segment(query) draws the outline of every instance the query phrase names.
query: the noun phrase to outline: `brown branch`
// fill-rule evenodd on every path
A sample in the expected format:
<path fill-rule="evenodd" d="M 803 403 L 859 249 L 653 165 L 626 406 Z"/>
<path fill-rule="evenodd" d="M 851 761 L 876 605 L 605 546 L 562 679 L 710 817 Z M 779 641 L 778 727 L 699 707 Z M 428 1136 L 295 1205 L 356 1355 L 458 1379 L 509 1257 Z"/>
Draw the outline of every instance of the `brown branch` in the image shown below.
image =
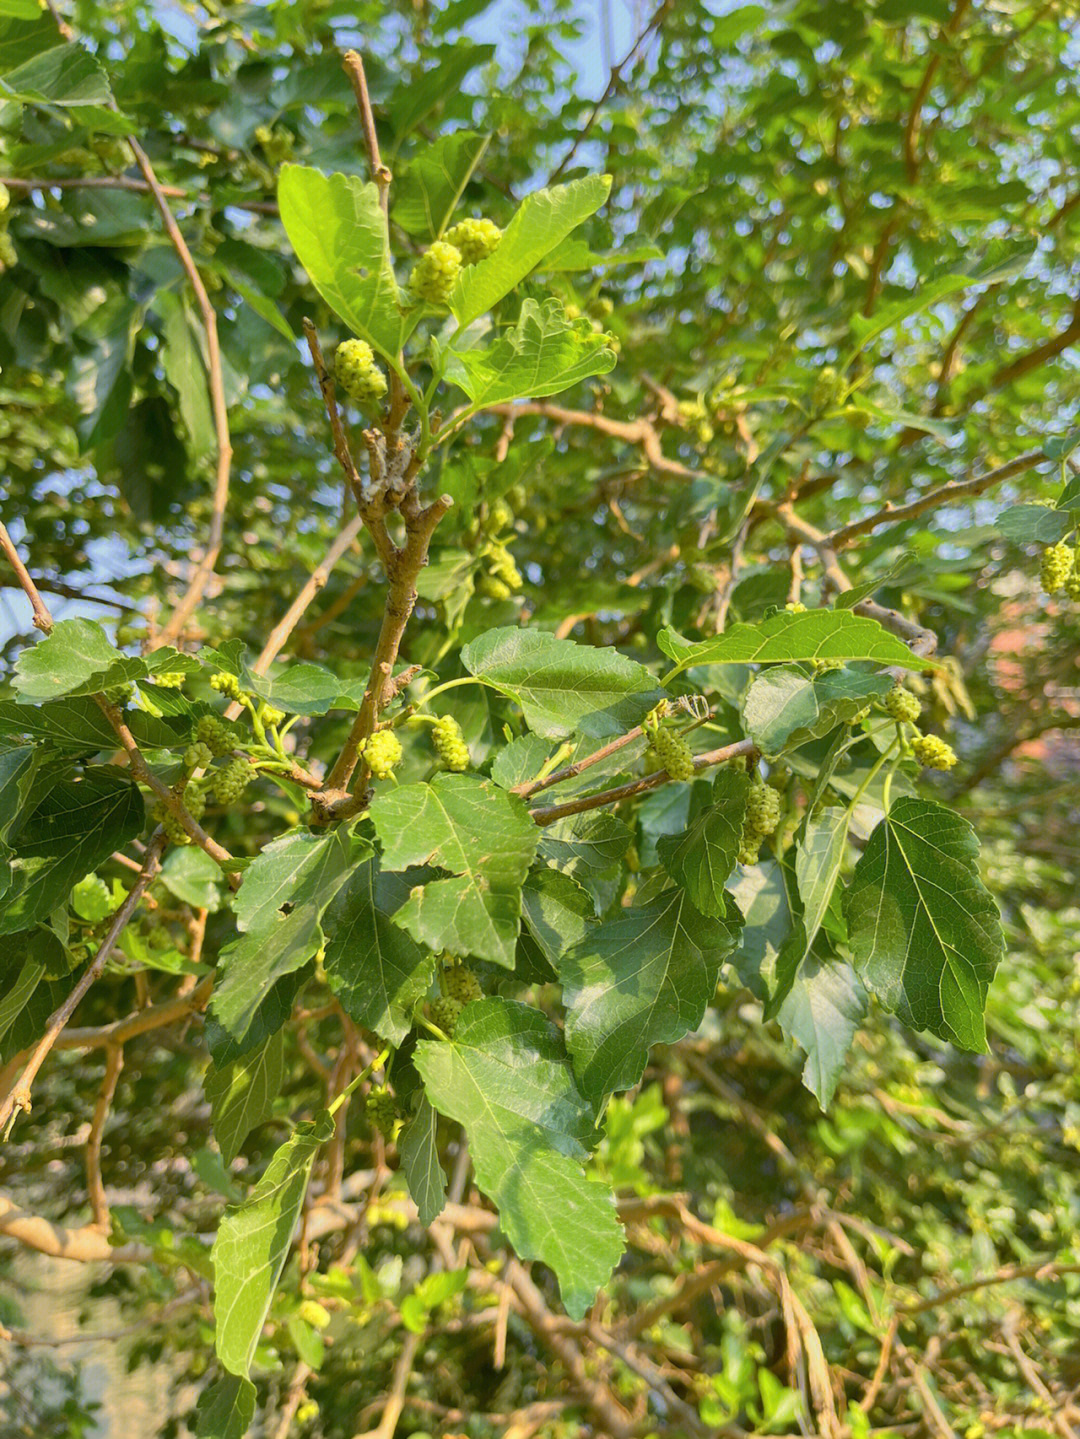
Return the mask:
<path fill-rule="evenodd" d="M 51 189 L 101 189 L 120 190 L 148 194 L 152 192 L 148 182 L 133 177 L 106 175 L 108 176 L 22 177 L 0 177 L 0 183 L 10 190 L 29 192 L 43 191 Z M 189 198 L 189 191 L 175 186 L 161 186 L 161 192 L 168 197 L 182 199 Z"/>
<path fill-rule="evenodd" d="M 587 427 L 641 448 L 651 467 L 658 472 L 686 480 L 699 479 L 699 473 L 663 455 L 659 432 L 648 418 L 642 417 L 633 421 L 616 420 L 599 413 L 570 409 L 543 401 L 529 401 L 511 404 L 497 404 L 485 407 L 485 413 L 516 417 L 532 415 L 546 418 L 558 425 Z"/>
<path fill-rule="evenodd" d="M 33 625 L 47 635 L 52 631 L 54 621 L 51 614 L 21 559 L 6 527 L 0 521 L 0 547 L 14 570 L 20 586 L 30 601 L 33 611 Z"/>
<path fill-rule="evenodd" d="M 904 129 L 903 150 L 908 181 L 912 184 L 917 180 L 920 166 L 918 149 L 922 112 L 941 61 L 941 51 L 940 47 L 932 53 L 910 107 Z M 946 39 L 954 37 L 972 0 L 957 0 L 954 12 L 947 24 L 942 27 L 938 39 L 939 47 Z"/>
<path fill-rule="evenodd" d="M 229 487 L 232 452 L 216 316 L 204 284 L 148 157 L 139 142 L 132 137 L 128 143 L 160 214 L 167 233 L 195 295 L 206 333 L 208 384 L 216 439 L 217 453 L 212 513 L 205 552 L 189 582 L 187 590 L 168 622 L 152 641 L 153 649 L 179 640 L 188 620 L 202 599 L 221 552 Z"/>
<path fill-rule="evenodd" d="M 1057 335 L 1012 360 L 994 372 L 987 385 L 988 390 L 995 390 L 1011 383 L 1043 365 L 1080 339 L 1080 298 L 1073 305 L 1068 323 Z"/>
<path fill-rule="evenodd" d="M 511 792 L 523 798 L 528 798 L 532 795 L 576 777 L 587 769 L 601 762 L 642 736 L 644 732 L 643 726 L 638 726 L 576 762 L 544 777 L 526 781 L 512 787 Z"/>
<path fill-rule="evenodd" d="M 578 798 L 561 804 L 538 808 L 529 812 L 538 825 L 545 826 L 567 816 L 619 803 L 623 800 L 652 790 L 670 782 L 672 778 L 665 769 L 614 788 Z M 743 739 L 718 749 L 694 756 L 694 767 L 696 772 L 737 757 L 756 754 L 756 748 L 752 740 Z"/>
<path fill-rule="evenodd" d="M 824 539 L 836 551 L 845 548 L 856 539 L 886 524 L 896 524 L 964 498 L 973 497 L 1000 483 L 1026 472 L 1047 459 L 1043 451 L 1030 451 L 1003 465 L 979 475 L 964 480 L 950 482 L 906 504 L 895 506 L 888 504 L 872 514 L 839 529 Z"/>
<path fill-rule="evenodd" d="M 76 1229 L 70 1229 L 39 1216 L 31 1214 L 9 1199 L 0 1194 L 0 1232 L 36 1251 L 53 1257 L 91 1263 L 148 1263 L 153 1257 L 153 1249 L 137 1242 L 114 1247 L 95 1224 Z"/>
<path fill-rule="evenodd" d="M 128 1016 L 99 1027 L 67 1028 L 58 1036 L 54 1047 L 58 1049 L 77 1049 L 110 1048 L 121 1046 L 137 1036 L 181 1021 L 204 1008 L 212 991 L 213 980 L 208 975 L 189 993 L 158 1005 L 151 1005 Z"/>
<path fill-rule="evenodd" d="M 380 204 L 385 215 L 388 209 L 388 190 L 393 178 L 392 173 L 382 162 L 376 127 L 365 75 L 362 57 L 358 51 L 348 50 L 343 57 L 343 66 L 352 84 L 360 115 L 373 178 L 378 188 Z"/>
<path fill-rule="evenodd" d="M 100 1164 L 103 1133 L 123 1065 L 123 1048 L 114 1042 L 107 1047 L 105 1076 L 97 1099 L 86 1146 L 85 1161 L 88 1193 L 95 1225 L 104 1232 L 108 1232 L 110 1220 L 108 1198 L 102 1179 Z"/>
<path fill-rule="evenodd" d="M 32 1051 L 18 1082 L 0 1104 L 0 1132 L 8 1133 L 16 1108 L 29 1113 L 32 1107 L 30 1093 L 33 1080 L 64 1027 L 87 992 L 101 975 L 122 932 L 134 913 L 143 894 L 155 877 L 166 841 L 164 831 L 158 830 L 150 842 L 140 876 L 115 916 L 93 961 L 65 1000 L 50 1017 L 44 1033 Z"/>
<path fill-rule="evenodd" d="M 74 41 L 74 32 L 61 15 L 54 0 L 45 0 L 45 4 L 51 15 L 62 38 L 69 43 Z"/>
<path fill-rule="evenodd" d="M 1053 1280 L 1066 1275 L 1080 1273 L 1080 1263 L 1062 1263 L 1052 1260 L 1043 1260 L 1021 1265 L 1006 1266 L 994 1272 L 942 1291 L 935 1296 L 902 1306 L 898 1310 L 905 1318 L 934 1310 L 959 1298 L 984 1288 L 1030 1278 L 1038 1280 Z"/>

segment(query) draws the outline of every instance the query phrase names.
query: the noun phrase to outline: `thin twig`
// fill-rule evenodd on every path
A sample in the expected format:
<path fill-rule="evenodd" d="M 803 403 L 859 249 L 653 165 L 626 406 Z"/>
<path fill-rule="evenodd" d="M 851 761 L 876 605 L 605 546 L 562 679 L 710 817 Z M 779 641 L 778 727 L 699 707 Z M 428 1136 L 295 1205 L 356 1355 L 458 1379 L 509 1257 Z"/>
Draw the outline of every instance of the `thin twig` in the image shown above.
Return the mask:
<path fill-rule="evenodd" d="M 84 996 L 103 972 L 122 932 L 134 913 L 143 894 L 152 882 L 158 870 L 160 856 L 166 844 L 165 833 L 159 829 L 151 840 L 140 876 L 115 916 L 93 961 L 69 995 L 51 1016 L 42 1037 L 32 1051 L 18 1082 L 0 1104 L 0 1131 L 6 1135 L 17 1108 L 29 1113 L 31 1109 L 31 1088 L 34 1078 L 57 1039 Z"/>
<path fill-rule="evenodd" d="M 343 66 L 351 81 L 359 110 L 373 178 L 378 188 L 380 204 L 385 214 L 388 209 L 388 190 L 393 178 L 392 173 L 382 162 L 376 127 L 364 70 L 362 56 L 355 50 L 348 50 L 343 58 Z"/>
<path fill-rule="evenodd" d="M 88 1193 L 95 1224 L 106 1233 L 109 1227 L 109 1208 L 107 1194 L 102 1179 L 100 1165 L 103 1132 L 123 1064 L 123 1048 L 114 1042 L 106 1048 L 106 1070 L 96 1103 L 86 1147 L 85 1159 Z"/>
<path fill-rule="evenodd" d="M 42 599 L 34 582 L 22 561 L 5 525 L 0 521 L 0 546 L 13 569 L 21 587 L 32 604 L 34 626 L 47 635 L 52 631 L 54 621 L 48 607 Z"/>

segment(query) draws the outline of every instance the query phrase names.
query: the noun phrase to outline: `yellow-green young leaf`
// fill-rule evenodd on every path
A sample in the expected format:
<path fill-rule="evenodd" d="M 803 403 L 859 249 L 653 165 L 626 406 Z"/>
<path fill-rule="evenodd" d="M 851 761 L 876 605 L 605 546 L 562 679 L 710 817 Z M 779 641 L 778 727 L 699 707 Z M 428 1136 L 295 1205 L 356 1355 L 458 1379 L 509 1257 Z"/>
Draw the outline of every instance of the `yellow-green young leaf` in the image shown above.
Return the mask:
<path fill-rule="evenodd" d="M 464 191 L 490 143 L 491 136 L 461 131 L 441 137 L 430 144 L 425 144 L 402 171 L 395 170 L 394 184 L 391 190 L 392 216 L 395 222 L 411 234 L 434 240 L 440 237 L 449 224 Z"/>
<path fill-rule="evenodd" d="M 315 1120 L 298 1124 L 292 1136 L 276 1151 L 261 1180 L 244 1203 L 226 1208 L 212 1251 L 215 1281 L 215 1340 L 217 1355 L 226 1369 L 234 1375 L 247 1376 L 295 1230 L 316 1151 L 334 1135 L 334 1120 L 324 1111 Z"/>
<path fill-rule="evenodd" d="M 741 918 L 733 901 L 729 901 L 730 914 L 723 920 L 701 916 L 681 889 L 671 887 L 647 905 L 627 910 L 593 929 L 558 965 L 567 1012 L 566 1036 L 575 1071 L 585 1094 L 595 1101 L 636 1084 L 644 1071 L 650 1047 L 658 1043 L 675 1043 L 700 1025 L 715 990 L 722 964 L 736 946 Z"/>
<path fill-rule="evenodd" d="M 659 697 L 654 677 L 642 666 L 611 649 L 593 648 L 540 631 L 510 627 L 491 630 L 464 648 L 461 661 L 473 676 L 519 703 L 529 728 L 547 738 L 562 739 L 574 731 L 593 738 L 606 738 L 629 730 L 639 723 Z"/>
<path fill-rule="evenodd" d="M 166 646 L 145 657 L 126 657 L 112 644 L 101 625 L 85 618 L 59 621 L 49 636 L 20 652 L 11 684 L 24 704 L 70 696 L 89 695 L 165 670 L 193 672 L 200 668 L 198 661 Z"/>
<path fill-rule="evenodd" d="M 410 1194 L 417 1206 L 420 1222 L 426 1226 L 431 1224 L 443 1210 L 446 1197 L 446 1179 L 439 1160 L 437 1144 L 437 1113 L 427 1098 L 423 1095 L 414 1116 L 404 1131 L 398 1145 L 401 1162 Z"/>
<path fill-rule="evenodd" d="M 584 1173 L 583 1164 L 595 1135 L 595 1112 L 576 1087 L 558 1031 L 539 1011 L 498 997 L 473 1002 L 462 1012 L 453 1041 L 418 1043 L 415 1060 L 430 1101 L 441 1113 L 465 1126 L 479 1188 L 498 1206 L 501 1226 L 519 1258 L 541 1260 L 555 1272 L 566 1308 L 575 1319 L 582 1316 L 617 1264 L 625 1243 L 610 1189 Z"/>
<path fill-rule="evenodd" d="M 283 225 L 296 254 L 321 296 L 357 336 L 364 338 L 391 363 L 395 363 L 404 332 L 400 296 L 391 261 L 387 227 L 376 184 L 340 174 L 325 175 L 314 169 L 291 164 L 281 167 L 278 186 L 278 201 Z"/>
<path fill-rule="evenodd" d="M 747 692 L 742 706 L 745 730 L 766 756 L 773 757 L 810 739 L 826 735 L 839 724 L 847 722 L 873 701 L 888 693 L 894 682 L 891 676 L 843 669 L 829 671 L 811 677 L 798 670 L 776 667 L 757 676 Z"/>
<path fill-rule="evenodd" d="M 1005 948 L 998 908 L 979 878 L 976 865 L 979 847 L 976 832 L 968 822 L 942 805 L 909 796 L 898 800 L 872 833 L 844 899 L 853 962 L 864 982 L 888 1010 L 916 1029 L 923 1029 L 978 1053 L 986 1050 L 984 1010 L 988 988 Z"/>
<path fill-rule="evenodd" d="M 279 1032 L 238 1061 L 220 1068 L 211 1064 L 204 1082 L 204 1089 L 211 1106 L 212 1127 L 226 1166 L 232 1162 L 249 1132 L 271 1116 L 274 1101 L 281 1090 L 284 1057 L 283 1034 Z"/>
<path fill-rule="evenodd" d="M 735 866 L 740 845 L 749 781 L 745 774 L 726 769 L 719 771 L 714 781 L 710 804 L 679 834 L 660 837 L 656 843 L 660 859 L 671 878 L 686 891 L 695 907 L 704 915 L 721 918 L 725 915 L 724 887 Z"/>
<path fill-rule="evenodd" d="M 522 280 L 575 229 L 605 202 L 611 187 L 611 176 L 587 176 L 549 190 L 541 190 L 527 197 L 506 227 L 501 242 L 493 254 L 477 264 L 463 269 L 450 299 L 450 308 L 462 329 L 492 308 Z"/>
<path fill-rule="evenodd" d="M 570 322 L 559 300 L 548 300 L 542 306 L 528 298 L 523 304 L 517 325 L 503 333 L 491 348 L 449 353 L 445 375 L 468 395 L 476 409 L 522 397 L 541 397 L 555 394 L 592 375 L 608 373 L 616 364 L 616 355 L 587 321 Z"/>
<path fill-rule="evenodd" d="M 249 1379 L 233 1375 L 227 1375 L 204 1391 L 199 1400 L 196 1411 L 196 1439 L 242 1439 L 253 1421 L 256 1398 L 256 1389 Z"/>
<path fill-rule="evenodd" d="M 869 661 L 916 670 L 932 669 L 930 662 L 914 656 L 905 644 L 874 619 L 842 611 L 820 609 L 802 613 L 782 612 L 756 624 L 733 624 L 717 637 L 697 642 L 688 641 L 671 628 L 662 629 L 656 640 L 661 650 L 676 662 L 676 668 L 667 678 L 695 665 L 739 663 L 784 663 L 818 660 Z"/>
<path fill-rule="evenodd" d="M 413 784 L 378 796 L 369 811 L 383 849 L 383 867 L 393 871 L 427 863 L 453 873 L 453 878 L 436 879 L 415 887 L 395 919 L 420 942 L 435 950 L 446 948 L 459 955 L 474 955 L 512 969 L 520 919 L 521 887 L 535 853 L 540 833 L 523 802 L 488 781 L 472 775 L 443 773 L 430 784 Z"/>

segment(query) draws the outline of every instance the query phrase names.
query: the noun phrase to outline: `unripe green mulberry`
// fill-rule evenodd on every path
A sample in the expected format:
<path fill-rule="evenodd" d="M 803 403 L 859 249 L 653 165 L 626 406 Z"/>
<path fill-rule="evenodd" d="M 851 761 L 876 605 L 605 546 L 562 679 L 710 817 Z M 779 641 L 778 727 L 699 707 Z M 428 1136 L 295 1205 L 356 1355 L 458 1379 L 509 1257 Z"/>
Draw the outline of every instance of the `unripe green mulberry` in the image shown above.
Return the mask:
<path fill-rule="evenodd" d="M 508 529 L 513 525 L 515 517 L 513 508 L 502 498 L 494 500 L 489 506 L 488 511 L 489 528 L 493 532 Z"/>
<path fill-rule="evenodd" d="M 213 773 L 213 788 L 219 803 L 225 806 L 231 805 L 241 796 L 254 774 L 251 764 L 243 758 L 233 758 Z"/>
<path fill-rule="evenodd" d="M 0 215 L 2 215 L 8 210 L 10 203 L 10 192 L 4 184 L 0 182 Z"/>
<path fill-rule="evenodd" d="M 473 970 L 467 965 L 459 963 L 445 970 L 443 976 L 443 983 L 447 995 L 462 1006 L 482 997 L 482 990 L 478 979 Z"/>
<path fill-rule="evenodd" d="M 264 701 L 258 708 L 258 718 L 262 724 L 274 727 L 278 726 L 285 720 L 285 711 Z"/>
<path fill-rule="evenodd" d="M 182 688 L 187 674 L 183 671 L 160 671 L 148 677 L 151 683 L 159 687 L 177 689 Z"/>
<path fill-rule="evenodd" d="M 807 606 L 798 601 L 789 601 L 785 606 L 785 611 L 789 613 L 801 614 L 807 612 Z"/>
<path fill-rule="evenodd" d="M 745 826 L 761 837 L 766 837 L 774 832 L 780 820 L 782 804 L 779 794 L 770 786 L 766 785 L 760 778 L 756 777 L 748 792 L 745 816 Z"/>
<path fill-rule="evenodd" d="M 1073 550 L 1064 540 L 1044 549 L 1041 559 L 1040 568 L 1040 577 L 1042 588 L 1047 595 L 1053 595 L 1064 587 L 1074 567 L 1075 559 Z"/>
<path fill-rule="evenodd" d="M 341 343 L 336 350 L 334 365 L 337 382 L 348 399 L 359 407 L 369 408 L 375 406 L 386 393 L 388 386 L 386 376 L 378 366 L 371 346 L 362 339 L 350 339 Z"/>
<path fill-rule="evenodd" d="M 18 253 L 9 233 L 6 229 L 0 229 L 0 273 L 16 267 L 18 263 Z"/>
<path fill-rule="evenodd" d="M 915 723 L 921 714 L 922 705 L 915 695 L 898 683 L 884 698 L 884 707 L 889 715 L 899 723 Z"/>
<path fill-rule="evenodd" d="M 436 241 L 419 259 L 409 280 L 409 286 L 417 297 L 435 306 L 445 306 L 458 278 L 462 263 L 462 254 L 456 246 L 446 241 Z"/>
<path fill-rule="evenodd" d="M 1075 602 L 1080 601 L 1080 546 L 1074 551 L 1071 568 L 1064 581 L 1064 588 L 1067 598 Z"/>
<path fill-rule="evenodd" d="M 447 714 L 438 718 L 432 728 L 432 740 L 437 753 L 447 769 L 454 772 L 463 772 L 468 769 L 470 761 L 469 750 L 464 740 L 461 728 L 457 720 L 452 716 Z"/>
<path fill-rule="evenodd" d="M 208 767 L 212 762 L 214 756 L 210 746 L 203 742 L 199 741 L 188 746 L 183 757 L 185 767 L 190 771 Z"/>
<path fill-rule="evenodd" d="M 756 864 L 759 859 L 761 837 L 752 831 L 743 835 L 737 857 L 739 863 L 745 866 Z"/>
<path fill-rule="evenodd" d="M 217 672 L 210 679 L 211 688 L 231 699 L 241 699 L 244 693 L 237 677 L 229 672 Z"/>
<path fill-rule="evenodd" d="M 477 590 L 482 596 L 496 600 L 504 601 L 512 598 L 514 592 L 505 581 L 489 574 L 484 574 L 477 581 Z"/>
<path fill-rule="evenodd" d="M 520 590 L 523 584 L 523 579 L 509 550 L 503 544 L 493 544 L 488 551 L 489 570 L 492 575 L 501 580 L 513 591 Z"/>
<path fill-rule="evenodd" d="M 429 1006 L 432 1023 L 441 1030 L 449 1038 L 453 1038 L 460 1013 L 463 1006 L 461 1002 L 449 996 L 439 996 L 431 1002 Z"/>
<path fill-rule="evenodd" d="M 396 1106 L 393 1094 L 385 1086 L 371 1089 L 366 1097 L 365 1104 L 365 1112 L 368 1119 L 375 1129 L 387 1139 L 392 1137 L 396 1120 Z"/>
<path fill-rule="evenodd" d="M 502 231 L 492 220 L 484 218 L 459 221 L 445 234 L 445 241 L 460 252 L 461 264 L 472 265 L 486 258 L 496 250 L 502 238 Z"/>
<path fill-rule="evenodd" d="M 695 773 L 692 752 L 686 741 L 679 735 L 672 731 L 657 727 L 650 735 L 649 740 L 650 746 L 659 759 L 672 780 L 685 782 L 693 779 Z"/>
<path fill-rule="evenodd" d="M 158 803 L 151 809 L 151 817 L 161 825 L 167 837 L 172 844 L 180 846 L 193 843 L 179 818 L 163 804 Z M 189 785 L 183 794 L 183 803 L 188 812 L 194 820 L 198 821 L 204 813 L 206 800 L 205 794 L 197 786 Z"/>
<path fill-rule="evenodd" d="M 912 742 L 912 751 L 916 760 L 923 767 L 949 771 L 955 764 L 958 758 L 951 746 L 937 735 L 921 735 Z"/>
<path fill-rule="evenodd" d="M 230 752 L 236 744 L 236 737 L 230 726 L 217 715 L 209 714 L 200 717 L 196 726 L 196 739 L 208 747 L 214 757 L 220 757 Z"/>
<path fill-rule="evenodd" d="M 380 730 L 368 738 L 362 746 L 361 752 L 366 763 L 373 776 L 377 779 L 387 779 L 401 761 L 403 752 L 400 742 L 392 730 Z"/>

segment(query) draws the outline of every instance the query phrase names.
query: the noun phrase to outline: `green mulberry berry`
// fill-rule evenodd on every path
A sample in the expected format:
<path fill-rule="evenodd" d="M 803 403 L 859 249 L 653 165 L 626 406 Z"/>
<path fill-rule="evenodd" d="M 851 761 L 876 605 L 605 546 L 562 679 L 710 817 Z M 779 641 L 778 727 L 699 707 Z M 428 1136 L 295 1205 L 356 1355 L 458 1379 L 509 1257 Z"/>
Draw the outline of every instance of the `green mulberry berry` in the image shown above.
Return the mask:
<path fill-rule="evenodd" d="M 286 712 L 264 701 L 258 708 L 258 716 L 261 723 L 268 726 L 275 727 L 279 726 L 285 719 Z"/>
<path fill-rule="evenodd" d="M 213 757 L 220 757 L 231 752 L 236 743 L 236 737 L 228 724 L 217 715 L 210 714 L 199 717 L 196 727 L 196 739 L 209 748 Z"/>
<path fill-rule="evenodd" d="M 759 859 L 760 837 L 751 832 L 748 836 L 744 833 L 737 856 L 739 863 L 745 866 L 756 864 Z"/>
<path fill-rule="evenodd" d="M 884 707 L 889 715 L 899 723 L 915 723 L 921 714 L 922 706 L 918 698 L 900 684 L 896 684 L 884 699 Z"/>
<path fill-rule="evenodd" d="M 649 742 L 651 748 L 672 780 L 685 782 L 693 779 L 695 773 L 692 752 L 686 741 L 675 732 L 657 727 L 650 735 Z"/>
<path fill-rule="evenodd" d="M 462 263 L 461 251 L 454 245 L 445 241 L 436 241 L 419 259 L 409 280 L 409 286 L 417 297 L 435 306 L 445 307 L 459 275 Z"/>
<path fill-rule="evenodd" d="M 449 996 L 440 996 L 433 1000 L 429 1006 L 432 1023 L 442 1031 L 449 1038 L 453 1038 L 460 1013 L 463 1006 L 461 1002 Z"/>
<path fill-rule="evenodd" d="M 471 218 L 459 222 L 446 233 L 445 241 L 459 250 L 462 264 L 472 265 L 486 258 L 494 252 L 502 238 L 502 230 L 488 218 Z"/>
<path fill-rule="evenodd" d="M 148 676 L 149 682 L 159 687 L 164 688 L 178 689 L 182 687 L 186 678 L 186 673 L 182 671 L 160 671 L 152 675 Z"/>
<path fill-rule="evenodd" d="M 1063 588 L 1075 568 L 1075 559 L 1073 550 L 1064 540 L 1044 549 L 1040 564 L 1040 575 L 1041 585 L 1046 595 L 1052 595 Z"/>
<path fill-rule="evenodd" d="M 8 210 L 10 203 L 10 192 L 4 183 L 0 183 L 0 215 L 3 215 Z"/>
<path fill-rule="evenodd" d="M 366 341 L 359 339 L 350 339 L 341 343 L 336 350 L 334 364 L 336 380 L 348 399 L 361 408 L 373 408 L 386 393 L 388 386 L 386 376 L 376 363 L 373 349 Z"/>
<path fill-rule="evenodd" d="M 745 816 L 745 826 L 764 838 L 773 833 L 779 822 L 782 809 L 782 802 L 777 792 L 758 778 L 751 785 L 748 793 Z"/>
<path fill-rule="evenodd" d="M 365 1103 L 365 1112 L 370 1123 L 387 1139 L 392 1137 L 396 1120 L 396 1106 L 393 1094 L 386 1087 L 377 1087 L 368 1092 Z"/>
<path fill-rule="evenodd" d="M 443 972 L 443 983 L 447 995 L 462 1006 L 482 997 L 482 989 L 475 973 L 468 965 L 457 963 Z"/>
<path fill-rule="evenodd" d="M 1067 598 L 1075 602 L 1080 600 L 1080 546 L 1074 552 L 1071 568 L 1064 582 L 1064 588 Z"/>
<path fill-rule="evenodd" d="M 463 772 L 469 768 L 470 756 L 458 721 L 452 716 L 447 714 L 439 717 L 432 728 L 432 741 L 440 758 L 447 769 L 454 772 Z"/>
<path fill-rule="evenodd" d="M 361 752 L 368 767 L 375 779 L 387 779 L 401 761 L 403 752 L 400 742 L 392 730 L 379 730 L 364 742 Z"/>
<path fill-rule="evenodd" d="M 511 591 L 521 590 L 523 583 L 523 579 L 509 550 L 503 544 L 493 544 L 487 551 L 490 574 L 504 582 Z"/>
<path fill-rule="evenodd" d="M 190 771 L 208 767 L 214 758 L 213 752 L 209 745 L 204 742 L 200 741 L 188 746 L 184 753 L 183 759 L 185 767 Z"/>
<path fill-rule="evenodd" d="M 789 601 L 785 606 L 785 611 L 794 614 L 801 614 L 807 612 L 807 606 L 798 601 Z"/>
<path fill-rule="evenodd" d="M 232 805 L 241 796 L 254 774 L 251 764 L 244 758 L 234 758 L 215 771 L 212 776 L 214 792 L 220 804 L 224 806 Z"/>
<path fill-rule="evenodd" d="M 227 672 L 218 672 L 211 677 L 210 684 L 211 688 L 231 699 L 240 699 L 243 692 L 237 677 Z"/>
<path fill-rule="evenodd" d="M 921 735 L 912 742 L 912 753 L 919 764 L 926 768 L 949 770 L 956 764 L 957 757 L 951 746 L 937 735 Z"/>
<path fill-rule="evenodd" d="M 477 591 L 483 596 L 495 600 L 504 601 L 512 598 L 514 592 L 505 581 L 492 575 L 484 574 L 477 580 Z"/>
<path fill-rule="evenodd" d="M 123 707 L 133 699 L 135 694 L 134 684 L 126 683 L 104 690 L 105 697 L 114 704 Z"/>
<path fill-rule="evenodd" d="M 177 846 L 190 845 L 192 841 L 178 817 L 163 804 L 156 804 L 151 811 L 152 818 L 162 826 L 169 841 Z M 183 802 L 189 814 L 197 822 L 203 816 L 206 801 L 205 794 L 197 787 L 189 785 L 183 796 Z"/>

